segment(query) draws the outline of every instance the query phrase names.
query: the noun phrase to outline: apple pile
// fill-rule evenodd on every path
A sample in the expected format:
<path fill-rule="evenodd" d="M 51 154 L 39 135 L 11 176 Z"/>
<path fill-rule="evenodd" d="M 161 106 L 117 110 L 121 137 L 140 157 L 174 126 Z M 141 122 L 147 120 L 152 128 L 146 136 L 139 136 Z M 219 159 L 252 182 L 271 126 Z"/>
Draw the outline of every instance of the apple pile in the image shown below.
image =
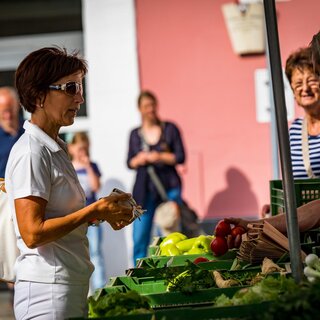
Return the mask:
<path fill-rule="evenodd" d="M 214 232 L 215 237 L 212 241 L 210 245 L 211 249 L 215 256 L 220 256 L 226 253 L 230 249 L 235 248 L 239 248 L 241 243 L 242 234 L 243 234 L 247 231 L 241 226 L 234 226 L 232 229 L 230 224 L 224 220 L 220 220 L 216 226 Z"/>

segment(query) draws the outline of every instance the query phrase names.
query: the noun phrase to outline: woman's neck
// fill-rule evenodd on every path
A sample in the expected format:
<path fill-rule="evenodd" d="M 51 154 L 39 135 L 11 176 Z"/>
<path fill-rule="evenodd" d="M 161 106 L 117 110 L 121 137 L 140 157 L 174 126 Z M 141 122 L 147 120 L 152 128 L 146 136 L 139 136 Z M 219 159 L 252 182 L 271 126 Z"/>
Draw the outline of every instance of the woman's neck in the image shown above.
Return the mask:
<path fill-rule="evenodd" d="M 158 119 L 154 119 L 156 120 L 142 120 L 142 127 L 146 129 L 147 129 L 160 126 L 160 120 Z"/>
<path fill-rule="evenodd" d="M 309 135 L 315 136 L 320 134 L 320 114 L 313 114 L 311 115 L 307 113 L 306 115 L 308 126 L 308 131 Z"/>
<path fill-rule="evenodd" d="M 43 120 L 42 118 L 36 117 L 35 118 L 32 114 L 31 119 L 31 123 L 35 124 L 49 136 L 54 140 L 57 141 L 58 139 L 58 135 L 60 127 L 55 126 L 55 125 L 48 121 Z"/>

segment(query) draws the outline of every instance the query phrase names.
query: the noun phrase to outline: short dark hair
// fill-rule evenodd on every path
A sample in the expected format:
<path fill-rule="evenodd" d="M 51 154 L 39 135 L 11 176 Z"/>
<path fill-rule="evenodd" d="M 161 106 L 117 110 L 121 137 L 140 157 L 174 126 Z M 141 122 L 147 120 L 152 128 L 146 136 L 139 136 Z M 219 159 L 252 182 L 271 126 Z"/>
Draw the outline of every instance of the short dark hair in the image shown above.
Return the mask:
<path fill-rule="evenodd" d="M 152 100 L 153 100 L 153 101 L 157 106 L 158 102 L 158 101 L 155 95 L 155 94 L 148 90 L 144 90 L 142 91 L 141 91 L 138 97 L 138 106 L 140 106 L 141 100 L 144 98 L 148 98 Z"/>
<path fill-rule="evenodd" d="M 300 48 L 289 55 L 289 56 L 286 61 L 285 73 L 290 83 L 292 78 L 292 74 L 295 69 L 303 70 L 304 69 L 308 69 L 314 72 L 312 60 L 312 52 L 310 47 L 303 47 L 305 48 Z"/>
<path fill-rule="evenodd" d="M 61 78 L 79 71 L 85 75 L 87 72 L 87 62 L 79 56 L 79 52 L 75 52 L 68 54 L 66 48 L 52 47 L 45 47 L 38 50 L 31 52 L 19 65 L 15 75 L 15 85 L 17 89 L 21 104 L 26 110 L 32 113 L 36 110 L 36 100 L 41 98 L 44 99 L 49 89 L 49 85 L 55 82 Z"/>
<path fill-rule="evenodd" d="M 312 52 L 312 58 L 313 68 L 316 74 L 320 75 L 320 30 L 318 33 L 314 35 L 310 43 L 310 47 Z"/>

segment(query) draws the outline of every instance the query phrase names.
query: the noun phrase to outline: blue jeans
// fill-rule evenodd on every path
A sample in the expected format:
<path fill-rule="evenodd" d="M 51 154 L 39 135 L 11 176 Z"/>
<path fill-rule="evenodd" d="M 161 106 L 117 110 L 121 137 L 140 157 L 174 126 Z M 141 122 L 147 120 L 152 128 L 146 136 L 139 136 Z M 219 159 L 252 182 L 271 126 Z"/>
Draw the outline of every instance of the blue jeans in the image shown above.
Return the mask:
<path fill-rule="evenodd" d="M 90 260 L 94 265 L 95 269 L 90 279 L 91 285 L 91 289 L 94 290 L 104 287 L 107 281 L 105 268 L 103 256 L 101 247 L 102 241 L 102 235 L 103 229 L 102 231 L 103 225 L 93 226 L 88 227 L 87 235 L 89 242 Z"/>
<path fill-rule="evenodd" d="M 147 256 L 147 252 L 148 248 L 151 238 L 151 234 L 153 222 L 154 213 L 156 208 L 160 203 L 155 202 L 152 198 L 150 194 L 147 195 L 145 209 L 148 211 L 138 219 L 135 220 L 133 224 L 133 261 L 136 266 L 136 260 Z M 179 204 L 183 203 L 182 202 L 181 193 L 181 188 L 174 188 L 167 191 L 167 195 L 169 199 L 175 201 Z"/>

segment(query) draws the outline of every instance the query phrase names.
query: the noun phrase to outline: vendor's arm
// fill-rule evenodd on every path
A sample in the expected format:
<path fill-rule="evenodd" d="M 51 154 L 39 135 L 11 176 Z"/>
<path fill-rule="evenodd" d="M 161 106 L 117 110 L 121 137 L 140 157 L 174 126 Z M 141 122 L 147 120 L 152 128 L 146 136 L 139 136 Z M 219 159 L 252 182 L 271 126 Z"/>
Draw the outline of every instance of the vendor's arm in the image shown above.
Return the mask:
<path fill-rule="evenodd" d="M 320 200 L 315 200 L 298 208 L 297 209 L 297 214 L 299 229 L 300 233 L 311 229 L 320 227 Z M 224 220 L 232 224 L 244 226 L 247 230 L 248 223 L 256 223 L 263 222 L 264 220 L 268 221 L 268 222 L 282 233 L 287 234 L 286 222 L 286 218 L 285 214 L 279 214 L 269 218 L 257 220 L 253 220 L 251 221 L 238 218 L 227 218 Z"/>
<path fill-rule="evenodd" d="M 86 207 L 63 217 L 49 219 L 45 219 L 45 210 L 47 201 L 39 197 L 32 196 L 21 198 L 15 200 L 15 206 L 18 226 L 21 236 L 25 243 L 30 248 L 34 248 L 56 240 L 66 235 L 81 225 L 93 220 L 105 220 L 111 225 L 113 229 L 118 230 L 131 223 L 132 217 L 132 209 L 125 206 L 119 205 L 119 201 L 129 200 L 130 194 L 122 194 L 120 195 L 113 195 L 105 197 Z"/>

